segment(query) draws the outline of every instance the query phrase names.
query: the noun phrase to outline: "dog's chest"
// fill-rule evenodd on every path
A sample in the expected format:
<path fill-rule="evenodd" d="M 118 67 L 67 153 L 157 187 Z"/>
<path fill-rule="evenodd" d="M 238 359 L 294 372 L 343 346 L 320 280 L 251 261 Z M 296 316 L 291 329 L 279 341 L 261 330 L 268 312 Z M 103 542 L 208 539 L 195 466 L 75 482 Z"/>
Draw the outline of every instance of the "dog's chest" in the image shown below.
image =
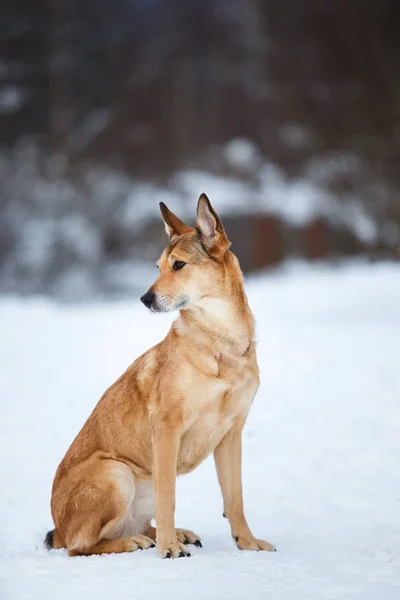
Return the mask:
<path fill-rule="evenodd" d="M 237 417 L 246 418 L 258 386 L 258 372 L 256 363 L 248 360 L 235 361 L 221 359 L 218 365 L 218 375 L 211 378 L 207 376 L 198 376 L 196 388 L 188 399 L 187 421 L 184 435 L 181 442 L 178 458 L 178 473 L 184 473 L 190 471 L 203 461 L 216 447 L 232 426 Z"/>

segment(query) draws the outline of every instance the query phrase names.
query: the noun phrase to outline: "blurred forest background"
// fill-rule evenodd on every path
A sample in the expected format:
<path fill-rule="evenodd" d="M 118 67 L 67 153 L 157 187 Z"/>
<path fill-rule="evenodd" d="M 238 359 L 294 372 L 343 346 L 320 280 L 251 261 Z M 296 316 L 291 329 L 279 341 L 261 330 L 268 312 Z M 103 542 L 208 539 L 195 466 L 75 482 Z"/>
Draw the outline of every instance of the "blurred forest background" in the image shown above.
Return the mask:
<path fill-rule="evenodd" d="M 2 0 L 0 7 L 0 292 L 27 294 L 45 293 L 62 298 L 80 299 L 97 295 L 130 293 L 148 282 L 148 261 L 154 261 L 166 241 L 158 212 L 158 201 L 163 200 L 182 217 L 193 220 L 196 200 L 205 191 L 224 219 L 234 249 L 247 272 L 274 266 L 289 258 L 332 259 L 363 254 L 371 260 L 400 257 L 400 0 L 97 0 Z"/>

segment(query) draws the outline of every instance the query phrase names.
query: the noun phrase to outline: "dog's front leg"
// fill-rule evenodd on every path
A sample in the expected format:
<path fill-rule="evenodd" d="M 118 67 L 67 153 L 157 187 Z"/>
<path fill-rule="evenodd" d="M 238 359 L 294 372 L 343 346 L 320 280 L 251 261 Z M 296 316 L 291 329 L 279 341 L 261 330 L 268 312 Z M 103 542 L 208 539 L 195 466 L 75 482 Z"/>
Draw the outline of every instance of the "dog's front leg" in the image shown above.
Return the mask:
<path fill-rule="evenodd" d="M 256 539 L 251 533 L 244 514 L 242 484 L 241 464 L 242 456 L 242 431 L 244 423 L 241 423 L 227 433 L 214 452 L 215 463 L 224 501 L 224 514 L 230 521 L 232 535 L 239 549 L 254 550 L 263 550 L 274 551 L 275 549 L 273 545 L 263 540 Z"/>
<path fill-rule="evenodd" d="M 176 482 L 177 460 L 180 438 L 180 430 L 172 428 L 169 424 L 161 423 L 153 426 L 153 472 L 156 500 L 155 517 L 157 529 L 157 552 L 163 558 L 175 558 L 185 556 L 191 556 L 187 546 L 178 542 L 174 521 L 175 505 L 175 488 Z"/>

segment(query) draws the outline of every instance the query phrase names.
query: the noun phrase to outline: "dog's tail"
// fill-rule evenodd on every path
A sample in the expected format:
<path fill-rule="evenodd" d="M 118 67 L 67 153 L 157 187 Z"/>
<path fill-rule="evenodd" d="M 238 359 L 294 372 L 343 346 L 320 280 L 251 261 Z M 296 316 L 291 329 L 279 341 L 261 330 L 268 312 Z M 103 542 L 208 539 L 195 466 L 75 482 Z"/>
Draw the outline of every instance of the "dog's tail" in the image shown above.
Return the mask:
<path fill-rule="evenodd" d="M 59 534 L 56 529 L 49 531 L 46 535 L 44 542 L 45 545 L 48 550 L 50 550 L 54 548 L 56 549 L 63 548 L 65 547 Z"/>

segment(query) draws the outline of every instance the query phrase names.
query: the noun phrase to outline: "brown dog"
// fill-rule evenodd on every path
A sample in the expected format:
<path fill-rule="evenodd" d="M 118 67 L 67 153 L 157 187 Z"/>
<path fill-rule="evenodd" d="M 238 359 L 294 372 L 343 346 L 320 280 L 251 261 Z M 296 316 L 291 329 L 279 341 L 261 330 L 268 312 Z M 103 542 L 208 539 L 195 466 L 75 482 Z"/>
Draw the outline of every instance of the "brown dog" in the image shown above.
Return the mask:
<path fill-rule="evenodd" d="M 224 514 L 230 521 L 232 534 L 239 548 L 250 550 L 275 550 L 268 542 L 254 538 L 244 517 L 241 478 L 242 430 L 259 384 L 259 376 L 254 338 L 254 322 L 243 287 L 243 279 L 238 260 L 229 250 L 230 245 L 221 222 L 204 193 L 198 203 L 196 228 L 185 226 L 164 204 L 160 205 L 170 242 L 159 260 L 160 275 L 141 300 L 153 312 L 181 311 L 164 340 L 135 361 L 105 393 L 69 449 L 58 469 L 54 480 L 51 504 L 55 530 L 46 534 L 47 547 L 67 548 L 70 556 L 127 552 L 156 545 L 162 558 L 189 556 L 188 544 L 201 545 L 199 537 L 191 531 L 174 528 L 175 476 L 192 471 L 213 451 L 224 504 Z M 157 530 L 150 524 L 154 516 Z"/>

